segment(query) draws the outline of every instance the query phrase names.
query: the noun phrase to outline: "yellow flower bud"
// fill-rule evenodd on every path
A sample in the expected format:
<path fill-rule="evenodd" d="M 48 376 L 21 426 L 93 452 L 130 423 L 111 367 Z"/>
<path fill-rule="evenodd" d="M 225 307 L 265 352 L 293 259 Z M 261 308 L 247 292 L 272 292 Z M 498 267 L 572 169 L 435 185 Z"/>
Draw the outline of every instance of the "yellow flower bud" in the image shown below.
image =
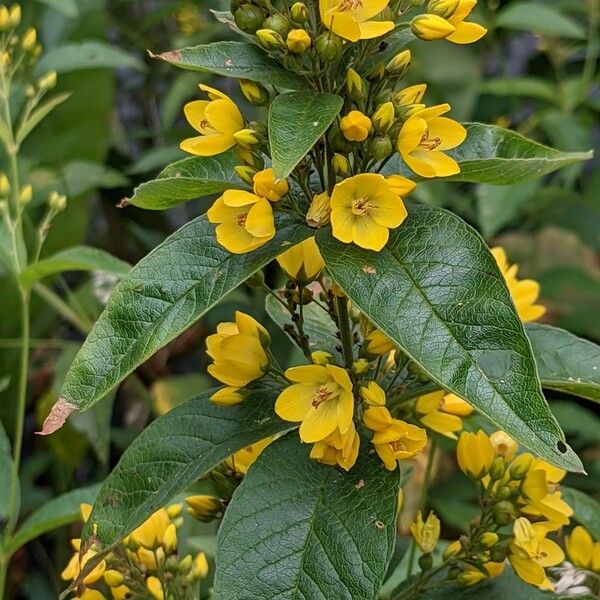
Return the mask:
<path fill-rule="evenodd" d="M 10 7 L 9 14 L 9 27 L 16 27 L 20 24 L 21 18 L 21 8 L 19 4 L 14 4 Z"/>
<path fill-rule="evenodd" d="M 124 582 L 124 576 L 119 571 L 113 570 L 107 570 L 104 574 L 104 579 L 107 585 L 112 588 L 121 586 Z"/>
<path fill-rule="evenodd" d="M 193 564 L 193 560 L 192 555 L 188 554 L 181 560 L 179 564 L 178 569 L 180 573 L 187 574 L 191 569 Z"/>
<path fill-rule="evenodd" d="M 314 196 L 314 197 L 307 212 L 306 219 L 307 224 L 311 227 L 322 227 L 328 224 L 330 220 L 331 208 L 330 198 L 326 192 Z"/>
<path fill-rule="evenodd" d="M 29 51 L 35 47 L 37 40 L 37 33 L 35 28 L 31 27 L 26 30 L 21 41 L 22 48 L 26 51 Z"/>
<path fill-rule="evenodd" d="M 308 9 L 306 5 L 302 2 L 297 2 L 292 5 L 291 10 L 291 15 L 293 20 L 299 23 L 305 23 L 308 19 Z"/>
<path fill-rule="evenodd" d="M 510 474 L 513 479 L 519 480 L 523 478 L 526 474 L 531 466 L 533 459 L 533 455 L 525 453 L 518 456 L 511 464 L 509 470 Z"/>
<path fill-rule="evenodd" d="M 375 67 L 374 66 L 368 74 L 369 80 L 374 81 L 378 81 L 382 80 L 385 76 L 386 71 L 386 67 L 385 63 L 378 63 Z"/>
<path fill-rule="evenodd" d="M 483 573 L 476 569 L 468 570 L 464 571 L 458 576 L 456 581 L 460 585 L 468 587 L 475 585 L 488 578 Z"/>
<path fill-rule="evenodd" d="M 19 199 L 20 204 L 24 206 L 28 205 L 31 201 L 33 196 L 33 192 L 31 184 L 27 184 L 23 186 L 20 192 Z"/>
<path fill-rule="evenodd" d="M 465 432 L 461 433 L 457 446 L 457 458 L 459 466 L 466 475 L 474 479 L 480 479 L 487 474 L 495 457 L 494 450 L 490 441 L 486 434 L 481 429 L 477 433 Z"/>
<path fill-rule="evenodd" d="M 238 145 L 245 149 L 249 149 L 253 146 L 258 144 L 258 139 L 255 132 L 251 129 L 243 129 L 234 133 L 233 137 Z"/>
<path fill-rule="evenodd" d="M 209 495 L 194 495 L 186 498 L 186 502 L 189 506 L 188 513 L 197 520 L 208 523 L 221 516 L 223 511 L 223 505 L 220 499 Z"/>
<path fill-rule="evenodd" d="M 9 195 L 10 191 L 10 183 L 5 173 L 0 173 L 0 196 L 1 196 L 5 197 Z"/>
<path fill-rule="evenodd" d="M 379 132 L 385 133 L 393 126 L 395 119 L 395 110 L 392 102 L 386 102 L 377 108 L 372 118 L 374 129 Z"/>
<path fill-rule="evenodd" d="M 415 520 L 409 527 L 415 541 L 423 553 L 427 554 L 432 552 L 437 544 L 440 534 L 440 521 L 432 510 L 424 523 L 421 512 L 419 511 Z"/>
<path fill-rule="evenodd" d="M 287 40 L 287 46 L 290 52 L 298 54 L 302 54 L 311 47 L 312 41 L 310 35 L 303 29 L 293 29 L 288 33 Z"/>
<path fill-rule="evenodd" d="M 445 19 L 447 19 L 453 15 L 456 11 L 460 4 L 460 0 L 429 0 L 427 7 L 427 12 L 435 14 Z"/>
<path fill-rule="evenodd" d="M 173 554 L 176 550 L 177 546 L 177 538 L 176 525 L 172 522 L 165 530 L 162 542 L 163 547 L 167 555 Z"/>
<path fill-rule="evenodd" d="M 314 364 L 323 366 L 332 362 L 333 358 L 332 354 L 328 352 L 324 351 L 315 351 L 311 353 L 311 359 Z"/>
<path fill-rule="evenodd" d="M 516 441 L 503 431 L 496 431 L 489 437 L 496 454 L 504 458 L 508 461 L 512 460 L 518 448 Z"/>
<path fill-rule="evenodd" d="M 260 83 L 248 80 L 240 80 L 239 83 L 241 92 L 247 101 L 257 106 L 265 106 L 270 101 L 270 95 L 265 86 Z"/>
<path fill-rule="evenodd" d="M 401 52 L 391 59 L 386 66 L 386 70 L 391 76 L 398 77 L 402 77 L 410 65 L 412 57 L 410 50 L 408 49 Z"/>
<path fill-rule="evenodd" d="M 268 168 L 256 173 L 253 178 L 253 189 L 255 194 L 261 198 L 265 198 L 271 202 L 277 202 L 289 192 L 289 185 L 286 179 L 276 179 L 273 168 Z"/>
<path fill-rule="evenodd" d="M 285 44 L 281 35 L 275 31 L 270 29 L 261 29 L 256 32 L 256 35 L 260 45 L 267 50 L 274 50 L 278 49 L 283 48 Z"/>
<path fill-rule="evenodd" d="M 307 285 L 316 279 L 324 268 L 324 262 L 313 236 L 296 245 L 277 257 L 277 261 L 290 278 L 302 285 Z"/>
<path fill-rule="evenodd" d="M 50 208 L 57 212 L 61 212 L 66 208 L 67 202 L 67 197 L 56 192 L 52 192 L 49 197 L 48 202 Z"/>
<path fill-rule="evenodd" d="M 350 68 L 347 72 L 346 79 L 346 88 L 348 96 L 355 102 L 360 102 L 366 98 L 367 92 L 366 84 L 362 78 L 354 69 Z"/>
<path fill-rule="evenodd" d="M 245 398 L 243 390 L 239 388 L 230 386 L 225 386 L 214 393 L 211 397 L 211 401 L 216 404 L 222 406 L 232 406 L 241 403 Z"/>
<path fill-rule="evenodd" d="M 480 538 L 480 542 L 484 547 L 489 548 L 495 545 L 499 540 L 499 535 L 493 532 L 485 532 Z"/>
<path fill-rule="evenodd" d="M 332 167 L 336 175 L 350 175 L 350 164 L 348 160 L 343 154 L 335 153 L 332 159 Z"/>
<path fill-rule="evenodd" d="M 11 58 L 9 53 L 5 51 L 1 52 L 0 53 L 0 68 L 6 68 L 10 63 Z"/>
<path fill-rule="evenodd" d="M 234 170 L 240 179 L 247 184 L 252 185 L 253 179 L 257 172 L 255 168 L 247 165 L 239 165 L 235 167 L 234 166 Z"/>
<path fill-rule="evenodd" d="M 427 84 L 418 84 L 400 90 L 394 97 L 393 101 L 396 106 L 407 106 L 420 103 L 427 89 Z"/>
<path fill-rule="evenodd" d="M 369 371 L 370 365 L 368 361 L 364 358 L 360 358 L 353 363 L 352 367 L 352 371 L 357 375 L 363 375 Z"/>
<path fill-rule="evenodd" d="M 354 110 L 341 119 L 340 126 L 342 133 L 347 140 L 353 142 L 361 142 L 367 140 L 372 124 L 370 118 L 365 115 L 360 111 Z"/>
<path fill-rule="evenodd" d="M 386 404 L 386 395 L 383 389 L 374 381 L 369 381 L 366 386 L 361 386 L 360 391 L 360 395 L 362 399 L 368 407 L 384 407 Z"/>
<path fill-rule="evenodd" d="M 155 576 L 150 576 L 146 581 L 146 586 L 152 596 L 156 600 L 164 600 L 164 596 L 163 587 L 161 581 Z"/>
<path fill-rule="evenodd" d="M 446 560 L 458 554 L 462 551 L 462 546 L 459 540 L 455 540 L 448 545 L 445 549 L 443 553 L 443 558 Z"/>
<path fill-rule="evenodd" d="M 414 18 L 411 23 L 411 29 L 414 35 L 418 38 L 427 41 L 432 41 L 444 39 L 456 31 L 455 26 L 440 16 L 433 14 L 423 14 Z"/>
<path fill-rule="evenodd" d="M 55 70 L 52 70 L 47 72 L 47 73 L 40 77 L 37 83 L 39 90 L 46 91 L 54 88 L 57 82 L 57 74 Z"/>
<path fill-rule="evenodd" d="M 8 8 L 2 4 L 0 7 L 0 31 L 5 31 L 9 28 L 10 24 L 10 18 Z"/>
<path fill-rule="evenodd" d="M 201 552 L 195 557 L 193 567 L 193 572 L 195 577 L 201 579 L 206 577 L 208 573 L 209 567 L 207 558 L 204 552 Z"/>

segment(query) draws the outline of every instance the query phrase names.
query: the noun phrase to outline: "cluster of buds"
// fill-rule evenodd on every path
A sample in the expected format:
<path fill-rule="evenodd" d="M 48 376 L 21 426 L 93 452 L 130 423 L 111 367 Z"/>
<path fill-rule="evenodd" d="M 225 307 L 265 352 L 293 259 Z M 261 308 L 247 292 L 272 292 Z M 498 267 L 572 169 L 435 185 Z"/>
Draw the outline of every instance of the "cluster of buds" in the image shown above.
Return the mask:
<path fill-rule="evenodd" d="M 36 28 L 30 27 L 21 32 L 17 31 L 21 24 L 21 8 L 18 3 L 11 6 L 0 6 L 0 67 L 9 77 L 13 77 L 20 68 L 34 64 L 42 52 L 42 47 L 38 41 Z"/>
<path fill-rule="evenodd" d="M 199 582 L 208 574 L 208 560 L 202 551 L 195 556 L 188 554 L 181 559 L 178 555 L 177 529 L 182 525 L 182 504 L 173 504 L 156 512 L 100 561 L 93 546 L 82 555 L 80 551 L 81 541 L 77 539 L 71 540 L 75 553 L 62 573 L 63 580 L 77 581 L 79 585 L 77 597 L 89 600 L 140 598 L 158 600 L 191 600 L 197 598 Z M 91 514 L 91 505 L 81 505 L 82 518 L 85 523 Z M 91 560 L 96 563 L 92 569 L 84 569 Z"/>

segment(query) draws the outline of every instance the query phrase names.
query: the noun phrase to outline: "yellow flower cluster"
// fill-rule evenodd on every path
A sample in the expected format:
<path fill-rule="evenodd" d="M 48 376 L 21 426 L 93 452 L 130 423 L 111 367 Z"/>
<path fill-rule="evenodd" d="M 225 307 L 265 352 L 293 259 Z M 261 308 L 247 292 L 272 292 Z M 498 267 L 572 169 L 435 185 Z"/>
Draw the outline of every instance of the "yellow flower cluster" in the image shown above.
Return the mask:
<path fill-rule="evenodd" d="M 61 575 L 65 581 L 79 581 L 78 596 L 86 600 L 104 600 L 110 598 L 121 600 L 136 597 L 149 597 L 159 600 L 170 598 L 188 600 L 197 597 L 198 582 L 208 574 L 208 560 L 202 551 L 195 556 L 187 555 L 181 559 L 177 555 L 178 542 L 177 529 L 182 523 L 180 504 L 173 504 L 156 512 L 99 562 L 79 582 L 81 573 L 89 561 L 97 561 L 97 551 L 92 547 L 80 557 L 81 539 L 70 540 L 75 552 Z M 88 520 L 92 509 L 90 505 L 82 504 L 81 511 L 83 523 Z"/>

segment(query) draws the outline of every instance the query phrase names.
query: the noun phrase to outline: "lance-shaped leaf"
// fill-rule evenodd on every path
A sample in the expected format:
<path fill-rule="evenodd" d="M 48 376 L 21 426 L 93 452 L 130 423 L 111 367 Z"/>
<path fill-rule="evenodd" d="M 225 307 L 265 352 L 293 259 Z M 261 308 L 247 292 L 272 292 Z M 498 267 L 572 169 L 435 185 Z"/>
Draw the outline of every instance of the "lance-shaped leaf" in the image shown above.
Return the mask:
<path fill-rule="evenodd" d="M 50 433 L 60 427 L 74 410 L 84 410 L 90 407 L 159 349 L 185 330 L 221 299 L 292 244 L 296 244 L 311 235 L 311 230 L 292 216 L 280 213 L 276 220 L 277 233 L 271 241 L 255 251 L 241 255 L 233 255 L 218 244 L 215 237 L 215 227 L 203 216 L 191 221 L 171 236 L 138 263 L 116 287 L 110 301 L 77 355 L 66 377 L 60 399 L 54 406 L 44 425 L 43 433 Z"/>
<path fill-rule="evenodd" d="M 336 95 L 307 91 L 292 92 L 278 96 L 271 105 L 269 116 L 269 133 L 272 164 L 277 178 L 286 178 L 304 157 L 328 128 L 339 113 L 343 104 L 342 98 Z"/>
<path fill-rule="evenodd" d="M 325 230 L 320 230 L 316 237 L 328 270 L 356 306 L 428 373 L 434 381 L 468 401 L 522 444 L 547 460 L 570 470 L 582 471 L 581 463 L 575 453 L 565 444 L 564 435 L 543 397 L 530 344 L 493 256 L 479 235 L 458 217 L 447 211 L 431 207 L 411 205 L 408 219 L 391 234 L 387 245 L 379 254 L 338 242 Z"/>
<path fill-rule="evenodd" d="M 563 500 L 569 504 L 574 511 L 573 519 L 588 529 L 591 534 L 596 541 L 600 540 L 600 503 L 596 499 L 577 489 L 561 486 L 561 495 Z"/>
<path fill-rule="evenodd" d="M 287 70 L 258 46 L 246 42 L 223 41 L 210 44 L 186 48 L 150 56 L 163 60 L 183 69 L 211 73 L 227 77 L 246 79 L 287 89 L 304 89 L 308 86 L 304 79 L 292 72 Z"/>
<path fill-rule="evenodd" d="M 148 210 L 166 210 L 186 201 L 225 191 L 229 189 L 246 187 L 237 176 L 234 170 L 237 163 L 233 152 L 228 152 L 212 157 L 191 157 L 176 162 L 168 166 L 160 173 L 156 179 L 143 183 L 136 188 L 131 198 L 123 199 L 121 206 L 131 204 Z"/>
<path fill-rule="evenodd" d="M 216 561 L 215 600 L 245 599 L 250 589 L 253 597 L 263 600 L 370 600 L 376 598 L 394 547 L 399 473 L 386 471 L 374 455 L 364 452 L 349 473 L 317 463 L 308 458 L 310 448 L 300 443 L 295 432 L 268 446 L 234 494 L 219 531 Z"/>
<path fill-rule="evenodd" d="M 85 246 L 75 246 L 59 252 L 52 256 L 29 266 L 20 274 L 19 279 L 23 285 L 29 286 L 46 277 L 67 271 L 101 271 L 120 278 L 126 275 L 131 268 L 130 264 L 113 256 L 102 249 Z"/>
<path fill-rule="evenodd" d="M 532 345 L 542 385 L 547 388 L 572 394 L 595 401 L 600 402 L 600 347 L 565 330 L 551 326 L 533 323 L 528 323 L 525 329 Z"/>
<path fill-rule="evenodd" d="M 272 435 L 290 428 L 290 423 L 283 422 L 275 416 L 273 408 L 278 391 L 256 391 L 251 393 L 241 405 L 220 408 L 209 400 L 211 392 L 206 392 L 180 405 L 156 420 L 142 432 L 125 452 L 117 465 L 102 486 L 83 534 L 86 539 L 95 529 L 95 538 L 104 545 L 116 543 L 147 519 L 155 511 L 166 504 L 178 493 L 237 451 Z"/>

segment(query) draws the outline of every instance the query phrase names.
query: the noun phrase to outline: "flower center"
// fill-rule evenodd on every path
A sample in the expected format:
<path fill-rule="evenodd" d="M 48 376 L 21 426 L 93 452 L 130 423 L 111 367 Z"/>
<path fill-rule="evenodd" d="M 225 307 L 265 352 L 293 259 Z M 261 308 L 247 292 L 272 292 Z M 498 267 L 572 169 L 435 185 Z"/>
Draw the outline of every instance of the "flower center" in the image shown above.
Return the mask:
<path fill-rule="evenodd" d="M 406 445 L 400 440 L 395 440 L 390 443 L 392 447 L 395 452 L 404 451 L 406 450 Z"/>
<path fill-rule="evenodd" d="M 200 128 L 203 130 L 210 128 L 210 124 L 208 120 L 207 119 L 203 119 L 200 124 Z"/>
<path fill-rule="evenodd" d="M 433 138 L 430 138 L 430 133 L 429 129 L 426 129 L 419 143 L 419 147 L 426 150 L 431 151 L 436 150 L 440 146 L 442 142 L 441 138 L 437 137 Z"/>
<path fill-rule="evenodd" d="M 356 215 L 364 216 L 369 214 L 372 209 L 376 208 L 376 204 L 367 197 L 354 199 L 352 205 L 352 213 Z"/>
<path fill-rule="evenodd" d="M 335 390 L 333 388 L 333 384 L 324 384 L 315 388 L 314 397 L 312 402 L 312 406 L 316 409 L 323 403 L 333 398 L 335 394 Z"/>
<path fill-rule="evenodd" d="M 342 0 L 337 10 L 340 12 L 352 12 L 360 8 L 363 8 L 363 0 Z"/>
<path fill-rule="evenodd" d="M 236 220 L 238 226 L 240 227 L 244 227 L 246 222 L 248 213 L 241 213 L 237 215 Z"/>

